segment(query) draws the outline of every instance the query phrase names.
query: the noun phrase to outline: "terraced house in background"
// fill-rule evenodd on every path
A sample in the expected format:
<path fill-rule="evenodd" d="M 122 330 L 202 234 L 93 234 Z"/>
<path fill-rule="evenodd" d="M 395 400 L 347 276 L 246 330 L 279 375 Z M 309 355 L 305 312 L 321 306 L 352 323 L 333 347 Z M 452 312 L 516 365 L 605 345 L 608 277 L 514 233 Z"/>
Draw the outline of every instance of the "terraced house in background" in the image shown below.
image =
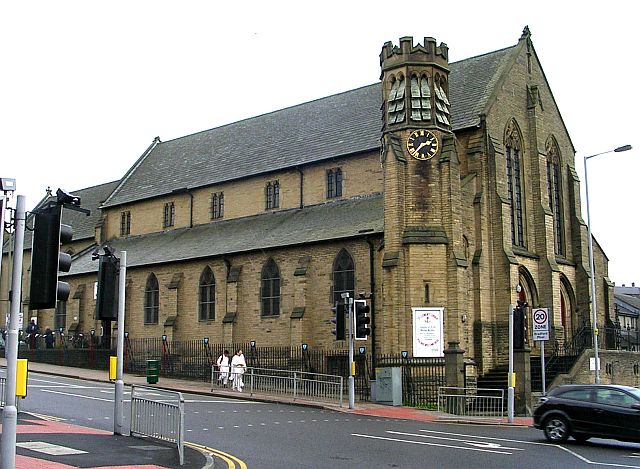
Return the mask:
<path fill-rule="evenodd" d="M 84 207 L 92 209 L 91 226 L 73 225 L 82 238 L 73 245 L 73 266 L 66 279 L 71 285 L 71 297 L 55 311 L 36 311 L 39 324 L 86 332 L 99 326 L 94 319 L 94 285 L 98 263 L 91 259 L 96 245 L 109 244 L 114 250 L 127 250 L 128 262 L 125 330 L 134 338 L 167 335 L 170 340 L 208 337 L 214 344 L 255 340 L 262 345 L 309 346 L 322 349 L 342 349 L 346 345 L 331 334 L 331 308 L 344 292 L 371 295 L 372 334 L 367 346 L 383 353 L 414 352 L 413 307 L 443 308 L 443 342 L 458 342 L 466 357 L 477 361 L 482 373 L 506 361 L 508 306 L 520 299 L 532 307 L 550 307 L 553 338 L 563 344 L 590 316 L 587 230 L 581 215 L 580 186 L 574 163 L 575 151 L 534 48 L 527 27 L 515 45 L 450 64 L 447 45 L 427 37 L 419 44 L 409 37 L 385 44 L 380 55 L 381 82 L 165 142 L 156 138 L 120 181 L 84 190 Z M 607 277 L 607 258 L 596 244 L 596 289 L 600 324 L 606 323 L 613 308 L 612 284 Z M 2 298 L 7 299 L 7 281 L 3 278 Z"/>

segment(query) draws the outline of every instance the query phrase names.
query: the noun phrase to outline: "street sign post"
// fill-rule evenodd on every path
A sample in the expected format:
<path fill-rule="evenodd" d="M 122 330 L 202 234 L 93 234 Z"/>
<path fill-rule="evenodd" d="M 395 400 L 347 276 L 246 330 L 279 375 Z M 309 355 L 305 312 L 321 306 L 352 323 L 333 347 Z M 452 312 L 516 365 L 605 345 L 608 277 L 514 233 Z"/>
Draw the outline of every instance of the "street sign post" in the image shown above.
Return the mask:
<path fill-rule="evenodd" d="M 533 310 L 533 341 L 540 341 L 541 349 L 541 367 L 542 389 L 543 395 L 546 395 L 546 383 L 545 360 L 545 354 L 544 347 L 545 341 L 550 340 L 549 313 L 548 308 L 538 308 Z"/>
<path fill-rule="evenodd" d="M 533 341 L 545 341 L 549 340 L 549 315 L 548 308 L 538 308 L 533 310 Z"/>

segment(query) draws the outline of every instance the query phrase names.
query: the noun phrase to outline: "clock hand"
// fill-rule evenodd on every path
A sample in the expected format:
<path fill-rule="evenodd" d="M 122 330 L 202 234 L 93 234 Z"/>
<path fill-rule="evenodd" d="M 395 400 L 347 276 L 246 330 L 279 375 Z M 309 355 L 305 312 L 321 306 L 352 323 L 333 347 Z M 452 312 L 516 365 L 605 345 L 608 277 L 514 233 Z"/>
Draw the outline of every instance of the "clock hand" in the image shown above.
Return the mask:
<path fill-rule="evenodd" d="M 424 142 L 420 144 L 415 150 L 415 152 L 419 152 L 421 148 L 425 146 L 426 144 L 427 146 L 427 142 Z"/>

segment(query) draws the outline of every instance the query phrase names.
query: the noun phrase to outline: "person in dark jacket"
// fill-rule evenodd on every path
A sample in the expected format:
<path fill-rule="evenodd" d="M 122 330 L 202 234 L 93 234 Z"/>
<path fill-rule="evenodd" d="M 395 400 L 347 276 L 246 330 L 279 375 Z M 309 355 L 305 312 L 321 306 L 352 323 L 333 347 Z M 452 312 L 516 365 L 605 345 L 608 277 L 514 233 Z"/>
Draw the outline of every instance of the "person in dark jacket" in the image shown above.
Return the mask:
<path fill-rule="evenodd" d="M 34 319 L 31 319 L 31 320 L 25 331 L 28 337 L 29 348 L 31 349 L 35 349 L 36 347 L 36 339 L 38 331 L 38 327 Z"/>
<path fill-rule="evenodd" d="M 54 346 L 55 342 L 55 338 L 50 328 L 46 328 L 45 335 L 44 333 L 46 348 L 51 350 Z"/>

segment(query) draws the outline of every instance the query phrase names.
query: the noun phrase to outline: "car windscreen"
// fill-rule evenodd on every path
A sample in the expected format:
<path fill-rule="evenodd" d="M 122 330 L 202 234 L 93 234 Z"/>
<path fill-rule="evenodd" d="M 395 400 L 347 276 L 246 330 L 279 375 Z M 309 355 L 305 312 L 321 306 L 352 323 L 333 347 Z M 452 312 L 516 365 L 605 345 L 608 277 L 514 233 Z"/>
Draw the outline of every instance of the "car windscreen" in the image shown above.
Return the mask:
<path fill-rule="evenodd" d="M 640 400 L 640 389 L 638 388 L 627 388 L 626 391 L 633 395 L 639 400 Z"/>

